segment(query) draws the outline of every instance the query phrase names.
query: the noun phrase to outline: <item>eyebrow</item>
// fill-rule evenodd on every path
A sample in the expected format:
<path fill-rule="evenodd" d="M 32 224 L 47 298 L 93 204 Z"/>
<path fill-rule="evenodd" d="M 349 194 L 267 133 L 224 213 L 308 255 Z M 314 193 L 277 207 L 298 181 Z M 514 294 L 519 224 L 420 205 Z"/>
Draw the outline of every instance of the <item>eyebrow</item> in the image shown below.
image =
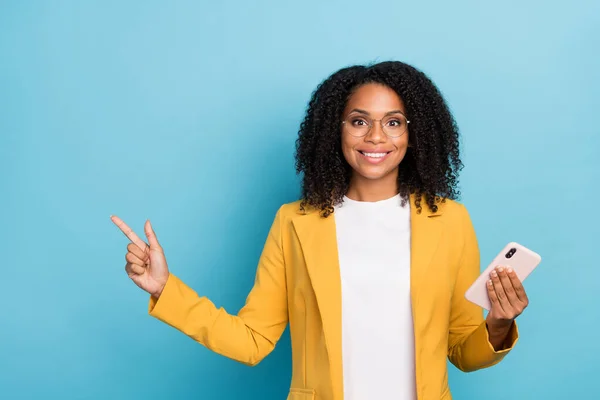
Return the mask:
<path fill-rule="evenodd" d="M 356 108 L 350 111 L 350 113 L 351 113 L 355 112 L 366 115 L 370 115 L 371 114 L 367 111 L 360 109 L 356 109 Z M 384 115 L 399 114 L 397 113 L 404 115 L 404 113 L 400 110 L 393 110 L 388 112 Z"/>

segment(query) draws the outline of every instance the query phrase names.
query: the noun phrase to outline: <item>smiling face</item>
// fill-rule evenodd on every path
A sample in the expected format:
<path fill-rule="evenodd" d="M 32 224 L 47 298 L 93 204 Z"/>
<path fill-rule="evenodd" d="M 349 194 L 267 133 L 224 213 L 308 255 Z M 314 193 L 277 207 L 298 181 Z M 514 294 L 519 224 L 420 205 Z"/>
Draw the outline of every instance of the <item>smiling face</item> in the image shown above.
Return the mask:
<path fill-rule="evenodd" d="M 342 151 L 346 160 L 353 170 L 351 182 L 351 187 L 358 185 L 371 185 L 375 183 L 389 185 L 391 190 L 396 191 L 397 187 L 398 166 L 406 154 L 409 136 L 405 118 L 406 112 L 403 102 L 394 90 L 381 84 L 370 83 L 361 86 L 355 90 L 348 100 L 343 115 L 344 123 L 342 129 Z M 390 137 L 383 131 L 382 125 L 391 136 L 401 135 L 397 137 Z M 356 133 L 364 133 L 368 130 L 368 134 L 361 137 Z M 369 130 L 368 125 L 371 120 L 372 124 Z"/>

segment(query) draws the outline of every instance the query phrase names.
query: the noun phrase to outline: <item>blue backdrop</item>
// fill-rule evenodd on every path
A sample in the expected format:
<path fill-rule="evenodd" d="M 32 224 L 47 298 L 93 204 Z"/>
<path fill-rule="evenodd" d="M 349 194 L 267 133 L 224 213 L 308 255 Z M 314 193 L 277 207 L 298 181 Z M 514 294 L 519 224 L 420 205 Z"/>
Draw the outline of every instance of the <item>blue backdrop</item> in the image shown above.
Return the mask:
<path fill-rule="evenodd" d="M 298 126 L 311 92 L 331 72 L 349 64 L 395 59 L 412 63 L 430 75 L 446 95 L 462 130 L 465 167 L 461 188 L 479 236 L 483 267 L 510 239 L 521 242 L 542 254 L 543 263 L 525 283 L 532 303 L 520 319 L 522 336 L 515 351 L 497 367 L 468 375 L 451 368 L 450 384 L 456 399 L 539 399 L 592 398 L 597 392 L 600 271 L 596 252 L 600 235 L 597 204 L 600 177 L 598 111 L 600 107 L 600 2 L 580 1 L 566 5 L 557 1 L 453 2 L 420 2 L 339 0 L 171 2 L 151 1 L 0 1 L 0 269 L 0 397 L 4 399 L 285 399 L 291 373 L 288 331 L 271 356 L 253 369 L 208 352 L 181 333 L 147 316 L 147 296 L 131 283 L 123 271 L 126 240 L 108 219 L 116 213 L 141 234 L 144 220 L 151 217 L 172 269 L 191 286 L 231 312 L 237 312 L 252 285 L 258 256 L 277 207 L 299 196 L 292 155 Z"/>

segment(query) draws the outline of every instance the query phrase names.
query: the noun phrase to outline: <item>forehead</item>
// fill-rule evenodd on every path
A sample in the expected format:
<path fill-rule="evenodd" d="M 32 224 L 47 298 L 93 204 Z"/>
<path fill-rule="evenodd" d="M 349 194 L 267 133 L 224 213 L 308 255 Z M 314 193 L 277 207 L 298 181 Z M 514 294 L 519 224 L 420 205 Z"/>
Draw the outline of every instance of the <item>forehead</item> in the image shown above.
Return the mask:
<path fill-rule="evenodd" d="M 402 100 L 394 90 L 385 85 L 373 83 L 362 85 L 355 90 L 348 99 L 346 106 L 346 112 L 349 112 L 354 109 L 360 109 L 370 113 L 385 112 L 392 110 L 400 110 L 404 113 L 405 109 Z"/>

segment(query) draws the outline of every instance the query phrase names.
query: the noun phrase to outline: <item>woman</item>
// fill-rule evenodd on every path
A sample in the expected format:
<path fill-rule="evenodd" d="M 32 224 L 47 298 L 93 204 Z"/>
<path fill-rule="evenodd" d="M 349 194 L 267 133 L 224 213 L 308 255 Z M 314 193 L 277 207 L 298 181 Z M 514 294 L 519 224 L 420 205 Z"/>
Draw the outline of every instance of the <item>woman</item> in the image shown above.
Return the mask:
<path fill-rule="evenodd" d="M 466 290 L 480 273 L 477 239 L 465 207 L 455 201 L 458 171 L 461 167 L 457 127 L 439 91 L 423 73 L 401 62 L 386 62 L 366 67 L 358 66 L 342 69 L 324 81 L 313 95 L 299 133 L 296 157 L 298 172 L 303 173 L 302 200 L 282 206 L 277 213 L 258 264 L 255 284 L 239 314 L 234 316 L 200 296 L 169 272 L 164 254 L 148 220 L 145 226 L 148 246 L 118 217 L 111 218 L 132 241 L 128 246 L 126 271 L 131 279 L 150 295 L 149 313 L 216 352 L 249 365 L 255 365 L 271 352 L 289 321 L 291 334 L 293 371 L 289 399 L 413 399 L 428 400 L 451 399 L 447 379 L 447 358 L 462 371 L 471 371 L 495 365 L 514 347 L 518 334 L 514 320 L 528 304 L 525 292 L 514 272 L 500 267 L 489 277 L 488 290 L 492 307 L 485 320 L 481 309 L 463 298 Z"/>

